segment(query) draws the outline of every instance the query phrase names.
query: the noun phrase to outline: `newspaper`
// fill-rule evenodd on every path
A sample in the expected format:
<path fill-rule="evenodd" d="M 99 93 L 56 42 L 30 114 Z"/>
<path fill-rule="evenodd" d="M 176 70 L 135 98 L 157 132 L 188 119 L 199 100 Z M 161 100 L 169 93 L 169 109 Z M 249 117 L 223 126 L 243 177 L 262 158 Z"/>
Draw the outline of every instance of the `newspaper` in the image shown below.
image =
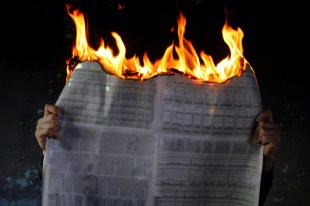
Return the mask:
<path fill-rule="evenodd" d="M 83 62 L 78 65 L 67 82 L 56 103 L 62 109 L 62 133 L 59 140 L 48 139 L 43 171 L 43 191 L 42 202 L 44 206 L 61 206 L 92 205 L 115 206 L 173 206 L 228 205 L 249 206 L 258 205 L 258 200 L 262 167 L 262 147 L 251 141 L 251 131 L 257 114 L 262 108 L 260 95 L 254 71 L 249 65 L 240 77 L 235 77 L 223 84 L 199 83 L 180 75 L 162 75 L 145 81 L 125 80 L 105 73 L 97 62 Z"/>

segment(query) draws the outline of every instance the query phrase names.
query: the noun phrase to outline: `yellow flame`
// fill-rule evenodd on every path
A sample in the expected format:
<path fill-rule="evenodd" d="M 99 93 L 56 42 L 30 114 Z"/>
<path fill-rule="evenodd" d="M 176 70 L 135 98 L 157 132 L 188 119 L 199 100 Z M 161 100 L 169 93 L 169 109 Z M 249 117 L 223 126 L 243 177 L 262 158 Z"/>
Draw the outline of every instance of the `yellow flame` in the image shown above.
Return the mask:
<path fill-rule="evenodd" d="M 70 13 L 70 6 L 66 5 L 68 13 L 75 22 L 76 30 L 76 42 L 73 48 L 73 57 L 78 57 L 79 62 L 88 61 L 97 61 L 107 73 L 113 74 L 122 79 L 129 79 L 143 80 L 148 79 L 160 74 L 168 74 L 174 69 L 189 77 L 200 81 L 222 83 L 235 76 L 240 76 L 242 72 L 246 69 L 246 61 L 243 55 L 242 40 L 244 35 L 243 31 L 238 27 L 236 31 L 225 22 L 222 31 L 223 38 L 225 42 L 229 47 L 231 54 L 221 61 L 215 66 L 212 57 L 201 50 L 200 57 L 195 50 L 191 42 L 184 37 L 185 32 L 186 20 L 181 12 L 178 21 L 178 45 L 173 43 L 167 47 L 162 57 L 153 62 L 151 62 L 145 51 L 143 58 L 143 63 L 141 64 L 138 56 L 135 55 L 127 60 L 126 56 L 126 48 L 120 36 L 115 32 L 111 33 L 115 40 L 118 51 L 118 55 L 114 55 L 113 49 L 105 44 L 102 38 L 98 49 L 96 50 L 89 46 L 87 39 L 87 31 L 85 25 L 84 15 L 78 10 L 74 10 Z M 72 70 L 67 69 L 67 79 L 71 76 Z M 173 55 L 176 51 L 177 57 Z"/>

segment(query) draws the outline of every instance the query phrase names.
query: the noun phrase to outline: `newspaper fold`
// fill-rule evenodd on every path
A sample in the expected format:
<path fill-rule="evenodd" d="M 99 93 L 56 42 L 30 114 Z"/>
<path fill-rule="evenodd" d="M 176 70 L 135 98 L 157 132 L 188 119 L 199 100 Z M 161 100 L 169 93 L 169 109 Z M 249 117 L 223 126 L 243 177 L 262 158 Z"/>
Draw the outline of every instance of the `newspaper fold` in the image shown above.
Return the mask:
<path fill-rule="evenodd" d="M 254 72 L 249 65 L 240 77 L 235 77 L 223 84 L 198 83 L 179 75 L 163 75 L 145 81 L 125 80 L 106 74 L 97 62 L 83 62 L 78 65 L 67 82 L 56 103 L 62 109 L 62 133 L 59 140 L 48 139 L 43 174 L 43 205 L 71 206 L 75 205 L 134 206 L 173 206 L 228 205 L 249 206 L 258 205 L 258 200 L 262 167 L 262 148 L 251 141 L 251 131 L 256 115 L 262 108 L 259 90 Z"/>

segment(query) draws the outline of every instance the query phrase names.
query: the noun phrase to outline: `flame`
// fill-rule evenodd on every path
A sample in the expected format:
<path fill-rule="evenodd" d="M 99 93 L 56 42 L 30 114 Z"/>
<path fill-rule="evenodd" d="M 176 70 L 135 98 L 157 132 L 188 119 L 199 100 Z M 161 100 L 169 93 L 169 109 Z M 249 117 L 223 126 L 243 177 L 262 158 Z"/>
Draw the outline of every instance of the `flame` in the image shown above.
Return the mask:
<path fill-rule="evenodd" d="M 74 21 L 76 28 L 76 42 L 73 48 L 73 59 L 80 62 L 87 61 L 97 61 L 106 72 L 123 79 L 130 79 L 143 80 L 152 78 L 157 75 L 174 73 L 176 71 L 188 77 L 199 81 L 217 83 L 222 83 L 235 76 L 240 76 L 242 72 L 246 70 L 246 61 L 243 55 L 242 41 L 244 34 L 239 27 L 235 30 L 227 24 L 227 20 L 222 29 L 222 33 L 224 41 L 229 47 L 230 51 L 230 55 L 215 65 L 211 56 L 202 51 L 199 56 L 195 50 L 191 42 L 184 37 L 185 32 L 186 20 L 181 11 L 178 20 L 178 44 L 173 43 L 167 47 L 162 57 L 153 62 L 151 62 L 146 52 L 144 52 L 142 65 L 138 56 L 134 55 L 128 59 L 126 57 L 126 48 L 120 36 L 115 31 L 110 34 L 114 37 L 119 54 L 115 55 L 112 48 L 106 45 L 101 37 L 100 44 L 97 50 L 89 46 L 87 39 L 87 31 L 85 25 L 85 21 L 83 13 L 76 9 L 69 13 L 71 6 L 66 5 L 68 13 Z M 74 64 L 67 62 L 67 81 L 73 71 Z"/>

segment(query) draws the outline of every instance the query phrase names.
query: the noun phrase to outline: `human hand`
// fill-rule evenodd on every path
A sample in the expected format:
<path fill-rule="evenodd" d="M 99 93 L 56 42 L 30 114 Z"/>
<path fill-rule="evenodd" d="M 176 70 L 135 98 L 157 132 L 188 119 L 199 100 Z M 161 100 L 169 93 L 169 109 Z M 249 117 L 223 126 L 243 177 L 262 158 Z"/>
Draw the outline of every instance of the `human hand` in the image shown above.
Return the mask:
<path fill-rule="evenodd" d="M 264 158 L 263 167 L 263 171 L 267 171 L 271 170 L 275 160 L 275 155 L 278 147 L 280 143 L 280 131 L 279 127 L 273 120 L 273 115 L 271 110 L 264 110 L 258 114 L 256 118 L 257 126 L 254 134 L 254 138 L 257 144 L 260 144 L 264 146 L 263 151 Z"/>
<path fill-rule="evenodd" d="M 46 138 L 50 138 L 57 139 L 59 138 L 61 129 L 61 125 L 60 116 L 61 112 L 60 108 L 54 105 L 46 104 L 44 110 L 44 116 L 38 120 L 37 126 L 36 127 L 35 136 L 39 145 L 43 151 L 44 152 L 45 150 Z"/>

